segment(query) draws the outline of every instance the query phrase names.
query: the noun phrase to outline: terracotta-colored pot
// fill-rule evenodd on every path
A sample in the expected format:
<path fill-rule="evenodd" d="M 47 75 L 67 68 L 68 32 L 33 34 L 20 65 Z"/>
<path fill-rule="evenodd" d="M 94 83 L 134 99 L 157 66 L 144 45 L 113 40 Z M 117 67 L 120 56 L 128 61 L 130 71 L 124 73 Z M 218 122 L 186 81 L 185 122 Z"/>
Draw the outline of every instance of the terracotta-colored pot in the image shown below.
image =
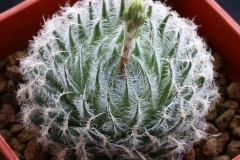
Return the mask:
<path fill-rule="evenodd" d="M 0 160 L 19 160 L 19 159 L 14 153 L 4 139 L 0 134 Z"/>
<path fill-rule="evenodd" d="M 194 18 L 194 22 L 198 24 L 200 34 L 207 37 L 210 45 L 213 50 L 220 53 L 225 63 L 224 67 L 231 81 L 240 82 L 240 26 L 213 0 L 168 0 L 166 3 L 171 6 L 182 16 L 190 19 Z M 0 61 L 0 69 L 4 64 L 4 58 L 15 51 L 20 50 L 28 46 L 28 41 L 31 40 L 33 35 L 37 35 L 37 33 L 43 23 L 43 17 L 46 19 L 58 10 L 59 10 L 59 6 L 64 6 L 67 0 L 25 0 L 25 1 L 14 7 L 0 14 Z M 0 144 L 1 142 L 0 151 L 0 159 L 2 160 L 2 154 L 9 160 L 18 159 L 2 139 L 0 135 Z M 70 0 L 70 5 L 74 4 L 78 0 Z"/>

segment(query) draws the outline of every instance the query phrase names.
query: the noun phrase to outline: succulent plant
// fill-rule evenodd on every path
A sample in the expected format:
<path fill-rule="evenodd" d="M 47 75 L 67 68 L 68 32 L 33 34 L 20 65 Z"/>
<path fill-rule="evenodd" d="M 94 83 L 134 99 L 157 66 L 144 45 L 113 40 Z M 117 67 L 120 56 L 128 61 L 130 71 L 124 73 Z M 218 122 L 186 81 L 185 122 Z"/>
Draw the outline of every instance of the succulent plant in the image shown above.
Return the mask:
<path fill-rule="evenodd" d="M 23 123 L 30 128 L 38 133 L 38 141 L 45 146 L 50 147 L 52 151 L 58 158 L 71 159 L 181 159 L 184 153 L 191 149 L 193 142 L 197 141 L 204 136 L 205 121 L 204 117 L 218 97 L 218 93 L 213 81 L 212 59 L 211 55 L 202 39 L 197 35 L 196 28 L 192 21 L 180 18 L 178 14 L 159 2 L 155 3 L 138 0 L 130 0 L 126 6 L 124 0 L 92 0 L 78 2 L 72 7 L 66 6 L 43 24 L 43 28 L 30 44 L 28 56 L 21 60 L 21 73 L 25 75 L 26 83 L 20 85 L 18 92 L 19 101 L 22 105 Z"/>

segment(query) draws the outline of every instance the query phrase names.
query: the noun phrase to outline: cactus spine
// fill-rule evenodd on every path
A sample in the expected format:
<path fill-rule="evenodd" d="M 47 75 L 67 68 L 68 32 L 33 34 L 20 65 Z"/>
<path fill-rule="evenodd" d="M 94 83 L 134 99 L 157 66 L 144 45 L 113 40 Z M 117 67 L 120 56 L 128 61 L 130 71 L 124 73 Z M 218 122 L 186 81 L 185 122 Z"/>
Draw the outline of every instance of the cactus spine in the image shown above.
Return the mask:
<path fill-rule="evenodd" d="M 212 58 L 205 45 L 197 35 L 195 26 L 191 21 L 179 18 L 178 14 L 162 4 L 150 2 L 146 4 L 141 0 L 130 0 L 125 9 L 125 0 L 96 0 L 78 2 L 72 7 L 66 6 L 50 20 L 46 21 L 43 28 L 30 44 L 29 55 L 21 61 L 21 71 L 25 76 L 26 83 L 20 85 L 18 92 L 19 101 L 22 105 L 23 122 L 26 126 L 39 133 L 38 141 L 47 146 L 51 146 L 53 154 L 66 159 L 87 159 L 92 158 L 105 159 L 181 159 L 182 155 L 192 147 L 193 142 L 198 140 L 205 134 L 203 130 L 205 125 L 204 117 L 218 96 L 217 89 L 213 83 Z"/>

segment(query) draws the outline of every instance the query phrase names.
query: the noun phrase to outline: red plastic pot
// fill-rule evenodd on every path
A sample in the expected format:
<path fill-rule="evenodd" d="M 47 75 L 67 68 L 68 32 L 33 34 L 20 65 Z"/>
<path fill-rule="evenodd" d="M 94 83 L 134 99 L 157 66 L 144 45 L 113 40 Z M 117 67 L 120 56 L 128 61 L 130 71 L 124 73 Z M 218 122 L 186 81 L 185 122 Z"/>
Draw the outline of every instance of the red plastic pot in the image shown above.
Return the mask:
<path fill-rule="evenodd" d="M 168 0 L 166 3 L 171 6 L 182 16 L 190 19 L 194 18 L 194 22 L 199 26 L 199 33 L 207 38 L 212 49 L 217 52 L 222 56 L 225 63 L 224 67 L 231 81 L 236 82 L 240 82 L 240 26 L 213 0 Z M 51 15 L 57 11 L 60 7 L 65 5 L 66 0 L 25 0 L 25 1 L 3 13 L 0 16 L 0 60 L 3 60 L 7 55 L 11 54 L 15 51 L 20 50 L 28 46 L 28 42 L 32 37 L 33 35 L 37 35 L 37 33 L 43 23 L 43 16 L 46 20 Z M 6 156 L 11 155 L 16 158 L 10 148 L 5 148 L 0 146 L 0 152 Z M 70 5 L 74 4 L 78 0 L 70 0 Z M 4 61 L 0 61 L 0 67 L 4 65 Z M 5 157 L 10 160 L 9 157 Z"/>
<path fill-rule="evenodd" d="M 0 160 L 19 160 L 19 159 L 14 153 L 5 141 L 1 135 L 0 136 Z"/>

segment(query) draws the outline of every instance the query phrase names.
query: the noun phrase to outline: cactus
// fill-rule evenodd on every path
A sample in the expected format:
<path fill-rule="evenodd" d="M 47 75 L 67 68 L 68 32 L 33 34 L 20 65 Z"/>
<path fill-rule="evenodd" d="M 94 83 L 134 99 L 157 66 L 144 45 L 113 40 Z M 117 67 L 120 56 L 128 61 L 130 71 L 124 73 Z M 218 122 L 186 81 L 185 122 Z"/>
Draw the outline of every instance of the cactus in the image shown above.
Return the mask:
<path fill-rule="evenodd" d="M 193 144 L 204 136 L 205 121 L 204 117 L 218 97 L 217 89 L 213 82 L 212 58 L 203 40 L 196 33 L 196 26 L 192 21 L 180 18 L 178 14 L 159 2 L 144 2 L 140 0 L 130 0 L 126 6 L 124 0 L 92 0 L 78 2 L 72 7 L 66 6 L 43 24 L 43 28 L 30 44 L 28 56 L 21 60 L 20 69 L 25 76 L 26 83 L 20 85 L 18 92 L 18 99 L 22 106 L 23 121 L 24 125 L 38 133 L 38 141 L 48 148 L 60 159 L 164 159 L 181 159 L 184 153 L 190 150 Z"/>

